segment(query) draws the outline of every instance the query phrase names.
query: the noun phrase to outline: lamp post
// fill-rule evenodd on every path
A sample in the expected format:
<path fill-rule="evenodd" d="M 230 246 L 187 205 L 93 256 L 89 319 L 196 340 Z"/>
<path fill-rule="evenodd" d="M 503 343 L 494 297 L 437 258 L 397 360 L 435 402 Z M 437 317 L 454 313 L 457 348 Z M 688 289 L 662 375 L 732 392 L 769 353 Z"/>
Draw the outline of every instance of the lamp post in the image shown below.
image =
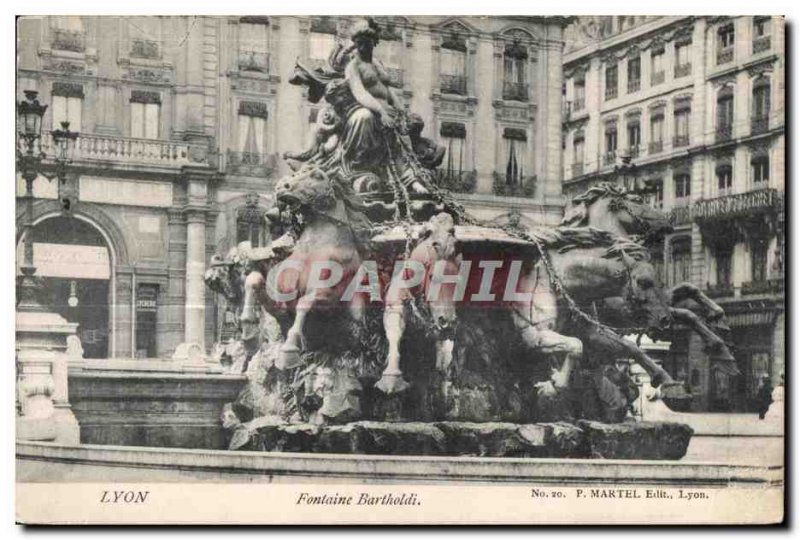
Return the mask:
<path fill-rule="evenodd" d="M 18 125 L 20 142 L 16 154 L 17 167 L 26 183 L 25 206 L 25 221 L 23 231 L 24 258 L 20 269 L 22 276 L 18 284 L 17 298 L 19 311 L 44 311 L 37 297 L 37 281 L 34 276 L 36 270 L 33 259 L 33 183 L 41 173 L 51 181 L 54 176 L 43 174 L 42 161 L 47 156 L 41 151 L 42 119 L 48 107 L 39 103 L 37 91 L 28 90 L 24 92 L 26 99 L 17 103 Z M 78 134 L 69 130 L 69 122 L 62 122 L 61 128 L 51 132 L 55 145 L 56 175 L 62 184 L 66 182 L 66 169 L 71 160 Z"/>

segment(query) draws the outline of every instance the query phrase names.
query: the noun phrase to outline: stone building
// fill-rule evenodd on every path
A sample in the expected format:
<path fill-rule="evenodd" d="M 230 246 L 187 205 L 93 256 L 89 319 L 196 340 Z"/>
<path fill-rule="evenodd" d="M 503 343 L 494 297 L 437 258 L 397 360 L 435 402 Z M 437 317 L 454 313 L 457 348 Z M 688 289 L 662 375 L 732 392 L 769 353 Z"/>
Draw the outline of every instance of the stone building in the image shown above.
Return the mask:
<path fill-rule="evenodd" d="M 760 376 L 768 374 L 777 385 L 784 369 L 784 259 L 785 87 L 784 20 L 780 17 L 580 17 L 566 30 L 564 63 L 563 160 L 564 195 L 569 198 L 595 182 L 613 180 L 648 197 L 652 204 L 672 214 L 676 229 L 655 252 L 665 285 L 689 281 L 700 287 L 725 309 L 741 377 L 728 381 L 702 351 L 701 343 L 687 334 L 675 339 L 667 368 L 691 386 L 697 409 L 749 409 Z M 630 158 L 631 167 L 620 168 L 622 158 Z"/>
<path fill-rule="evenodd" d="M 313 67 L 325 60 L 336 40 L 346 40 L 354 17 L 84 17 L 24 17 L 18 20 L 18 100 L 24 90 L 36 90 L 48 109 L 42 126 L 45 134 L 65 120 L 80 134 L 66 184 L 38 178 L 34 184 L 35 262 L 51 307 L 77 323 L 87 358 L 169 358 L 181 343 L 196 343 L 207 349 L 219 336 L 225 314 L 205 288 L 202 275 L 211 256 L 246 240 L 263 244 L 266 235 L 263 211 L 271 205 L 272 183 L 288 170 L 279 155 L 305 146 L 318 110 L 304 98 L 304 90 L 288 83 L 297 59 Z M 426 125 L 423 134 L 448 148 L 439 181 L 459 194 L 476 216 L 486 219 L 520 219 L 531 224 L 555 224 L 561 219 L 561 79 L 564 19 L 553 17 L 379 17 L 384 33 L 376 53 L 392 74 L 395 87 L 411 111 L 421 115 Z M 17 225 L 23 224 L 24 182 L 18 178 Z M 67 195 L 75 201 L 69 214 L 62 213 L 59 199 Z M 42 142 L 46 153 L 53 147 L 48 135 Z"/>

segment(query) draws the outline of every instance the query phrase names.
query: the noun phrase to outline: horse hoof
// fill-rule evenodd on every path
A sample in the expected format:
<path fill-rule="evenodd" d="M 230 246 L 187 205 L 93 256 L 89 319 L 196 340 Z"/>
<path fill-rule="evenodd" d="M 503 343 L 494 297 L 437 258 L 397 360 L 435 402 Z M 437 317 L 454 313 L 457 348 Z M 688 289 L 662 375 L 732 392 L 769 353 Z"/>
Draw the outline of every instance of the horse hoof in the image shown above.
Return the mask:
<path fill-rule="evenodd" d="M 286 347 L 280 349 L 278 356 L 275 361 L 275 367 L 281 371 L 295 368 L 302 364 L 299 348 L 291 347 Z"/>
<path fill-rule="evenodd" d="M 402 392 L 409 388 L 410 384 L 406 381 L 405 381 L 400 373 L 394 374 L 388 374 L 384 373 L 379 381 L 374 386 L 387 395 L 389 395 Z"/>

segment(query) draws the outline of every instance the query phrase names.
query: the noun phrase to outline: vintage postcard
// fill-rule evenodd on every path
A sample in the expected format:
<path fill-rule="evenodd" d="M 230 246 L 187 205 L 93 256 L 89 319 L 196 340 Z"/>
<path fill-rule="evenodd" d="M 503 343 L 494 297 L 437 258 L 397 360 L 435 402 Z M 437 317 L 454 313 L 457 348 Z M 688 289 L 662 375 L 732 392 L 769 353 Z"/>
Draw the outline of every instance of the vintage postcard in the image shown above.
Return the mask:
<path fill-rule="evenodd" d="M 784 16 L 237 15 L 21 15 L 16 22 L 16 517 L 22 524 L 778 524 L 784 520 L 786 59 Z"/>

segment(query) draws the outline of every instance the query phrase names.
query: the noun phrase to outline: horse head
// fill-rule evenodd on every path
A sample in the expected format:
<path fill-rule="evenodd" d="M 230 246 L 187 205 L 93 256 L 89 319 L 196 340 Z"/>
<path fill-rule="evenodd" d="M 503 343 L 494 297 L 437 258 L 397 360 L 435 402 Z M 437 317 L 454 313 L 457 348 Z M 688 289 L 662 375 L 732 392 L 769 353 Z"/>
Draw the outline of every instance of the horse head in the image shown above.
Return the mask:
<path fill-rule="evenodd" d="M 657 272 L 646 256 L 633 256 L 627 253 L 624 248 L 620 248 L 619 252 L 627 280 L 623 293 L 628 308 L 631 312 L 631 320 L 639 321 L 641 327 L 656 330 L 662 330 L 671 325 L 672 319 L 669 308 L 668 300 L 658 282 Z"/>
<path fill-rule="evenodd" d="M 442 212 L 430 219 L 422 229 L 420 242 L 411 253 L 411 259 L 421 262 L 426 267 L 426 275 L 423 288 L 426 298 L 432 285 L 432 278 L 435 270 L 441 274 L 450 275 L 458 275 L 462 260 L 459 246 L 455 234 L 455 227 L 453 218 L 450 214 Z M 455 290 L 457 285 L 451 283 L 440 284 L 438 291 L 429 301 L 429 306 L 433 320 L 434 328 L 437 337 L 445 339 L 452 337 L 457 322 Z"/>
<path fill-rule="evenodd" d="M 588 226 L 609 231 L 621 236 L 640 236 L 657 237 L 672 231 L 672 225 L 667 215 L 645 203 L 641 197 L 627 192 L 615 184 L 605 182 L 594 186 L 582 194 L 572 199 L 572 207 L 566 212 L 561 224 L 562 226 L 581 227 Z"/>

